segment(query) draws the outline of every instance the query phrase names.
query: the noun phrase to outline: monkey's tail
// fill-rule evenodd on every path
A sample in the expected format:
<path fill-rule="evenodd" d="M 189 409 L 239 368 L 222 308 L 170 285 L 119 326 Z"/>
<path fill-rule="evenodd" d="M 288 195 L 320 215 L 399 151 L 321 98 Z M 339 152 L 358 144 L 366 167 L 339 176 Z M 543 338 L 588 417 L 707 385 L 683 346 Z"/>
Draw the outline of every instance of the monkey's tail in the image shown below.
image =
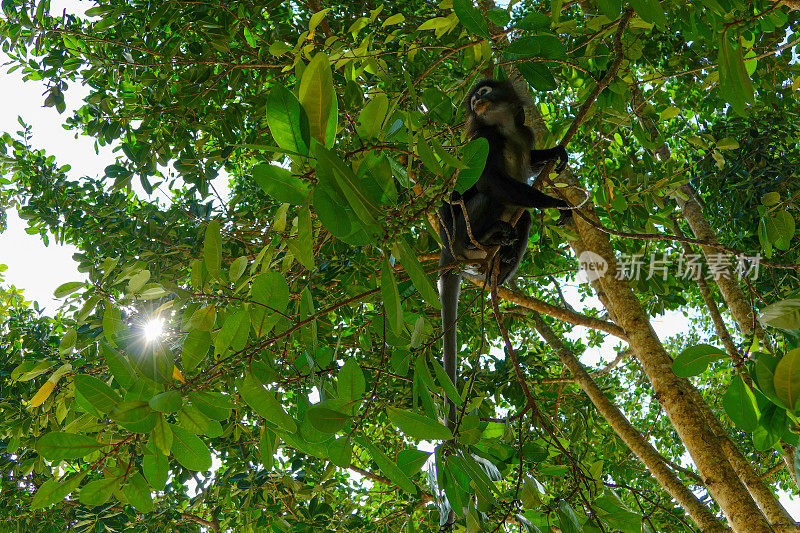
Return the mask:
<path fill-rule="evenodd" d="M 458 309 L 458 303 L 460 295 L 461 277 L 460 271 L 448 270 L 441 273 L 438 283 L 440 297 L 443 335 L 443 366 L 449 378 L 456 386 L 457 362 L 457 334 L 456 328 Z M 454 429 L 456 420 L 456 411 L 455 404 L 447 398 L 447 412 L 446 421 L 449 428 Z"/>

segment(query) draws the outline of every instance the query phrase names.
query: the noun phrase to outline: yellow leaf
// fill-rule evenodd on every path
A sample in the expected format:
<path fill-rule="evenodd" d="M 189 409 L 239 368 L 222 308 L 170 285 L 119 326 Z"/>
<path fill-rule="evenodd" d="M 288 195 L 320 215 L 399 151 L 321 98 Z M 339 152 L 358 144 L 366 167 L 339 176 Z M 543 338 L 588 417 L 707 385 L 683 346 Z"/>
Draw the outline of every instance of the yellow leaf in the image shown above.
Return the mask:
<path fill-rule="evenodd" d="M 47 380 L 40 388 L 33 397 L 31 401 L 31 407 L 37 407 L 41 405 L 51 394 L 55 387 L 55 383 Z"/>
<path fill-rule="evenodd" d="M 187 382 L 186 381 L 180 370 L 175 365 L 173 368 L 173 373 L 172 377 L 177 380 L 185 384 Z"/>

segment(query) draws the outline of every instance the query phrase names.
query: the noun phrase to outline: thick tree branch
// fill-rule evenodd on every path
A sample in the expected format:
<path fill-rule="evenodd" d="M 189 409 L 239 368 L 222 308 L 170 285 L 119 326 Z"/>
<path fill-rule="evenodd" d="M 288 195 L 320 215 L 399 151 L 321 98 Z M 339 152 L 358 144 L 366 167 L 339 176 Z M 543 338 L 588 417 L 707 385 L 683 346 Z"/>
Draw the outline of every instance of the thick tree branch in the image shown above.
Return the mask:
<path fill-rule="evenodd" d="M 626 341 L 627 336 L 624 330 L 618 325 L 553 305 L 538 299 L 521 294 L 502 287 L 497 287 L 497 295 L 503 300 L 531 310 L 536 311 L 569 323 L 603 331 Z M 485 287 L 485 280 L 465 274 L 466 278 L 478 287 Z"/>
<path fill-rule="evenodd" d="M 564 365 L 572 374 L 575 380 L 626 445 L 631 449 L 658 481 L 687 512 L 703 531 L 722 531 L 726 530 L 709 510 L 678 478 L 668 466 L 667 462 L 658 452 L 628 420 L 603 392 L 576 357 L 564 344 L 542 318 L 539 314 L 534 312 L 531 316 L 535 327 L 544 340 L 548 343 Z M 697 481 L 697 476 L 693 472 L 691 477 Z"/>

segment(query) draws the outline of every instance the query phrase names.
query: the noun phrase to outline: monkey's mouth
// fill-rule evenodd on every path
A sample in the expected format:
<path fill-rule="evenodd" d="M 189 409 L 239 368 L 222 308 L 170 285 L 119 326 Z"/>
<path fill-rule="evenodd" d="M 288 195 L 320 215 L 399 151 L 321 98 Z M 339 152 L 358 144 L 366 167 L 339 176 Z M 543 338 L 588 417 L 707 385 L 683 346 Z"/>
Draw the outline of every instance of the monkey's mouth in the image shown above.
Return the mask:
<path fill-rule="evenodd" d="M 476 114 L 482 115 L 490 105 L 490 101 L 483 99 L 476 101 L 473 105 L 473 109 Z"/>

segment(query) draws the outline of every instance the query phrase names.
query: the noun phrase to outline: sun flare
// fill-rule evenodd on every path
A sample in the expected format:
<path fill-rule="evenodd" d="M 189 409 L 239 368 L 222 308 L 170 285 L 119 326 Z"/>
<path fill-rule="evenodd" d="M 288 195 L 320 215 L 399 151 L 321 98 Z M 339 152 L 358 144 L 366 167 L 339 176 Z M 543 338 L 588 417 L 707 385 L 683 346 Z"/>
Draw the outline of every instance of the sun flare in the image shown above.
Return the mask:
<path fill-rule="evenodd" d="M 146 323 L 143 328 L 143 332 L 145 339 L 148 343 L 153 342 L 157 340 L 162 336 L 164 329 L 164 320 L 161 318 L 155 318 Z"/>

